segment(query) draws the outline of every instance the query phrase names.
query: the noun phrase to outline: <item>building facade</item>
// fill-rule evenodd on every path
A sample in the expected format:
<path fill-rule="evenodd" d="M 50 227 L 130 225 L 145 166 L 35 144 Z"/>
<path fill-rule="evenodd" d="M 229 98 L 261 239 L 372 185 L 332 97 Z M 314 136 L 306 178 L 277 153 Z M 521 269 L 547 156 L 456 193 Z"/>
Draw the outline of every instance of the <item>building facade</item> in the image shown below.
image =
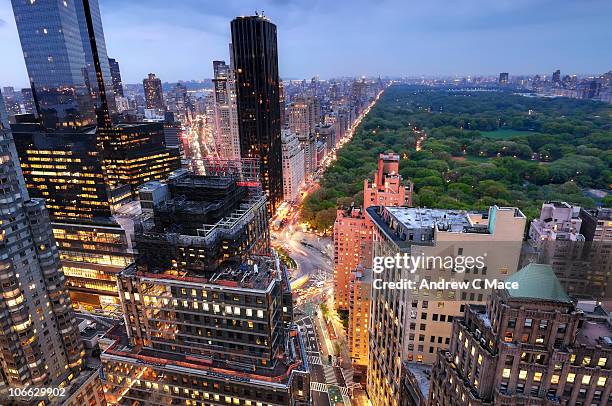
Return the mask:
<path fill-rule="evenodd" d="M 455 279 L 456 268 L 428 260 L 424 260 L 414 268 L 400 266 L 396 263 L 378 270 L 373 280 L 367 386 L 368 395 L 376 405 L 397 405 L 401 372 L 401 361 L 405 360 L 428 364 L 435 362 L 437 349 L 449 348 L 452 320 L 463 313 L 466 302 L 485 302 L 487 292 L 470 286 L 461 289 L 431 290 L 420 284 L 425 282 Z M 487 213 L 470 213 L 450 210 L 371 206 L 367 210 L 367 215 L 374 225 L 373 240 L 373 257 L 388 257 L 403 256 L 429 258 L 483 257 L 482 263 L 462 270 L 460 278 L 468 281 L 479 278 L 499 279 L 517 272 L 526 218 L 517 208 L 501 208 L 493 205 Z M 415 288 L 391 289 L 381 284 L 385 281 L 392 282 L 410 280 L 416 283 Z"/>
<path fill-rule="evenodd" d="M 234 73 L 230 66 L 226 65 L 224 61 L 213 61 L 213 65 L 214 77 L 213 81 L 215 102 L 215 145 L 218 156 L 222 159 L 228 159 L 233 160 L 240 159 L 240 143 L 237 117 L 235 87 L 234 82 Z"/>
<path fill-rule="evenodd" d="M 486 305 L 468 305 L 464 318 L 454 320 L 449 350 L 440 351 L 433 369 L 429 399 L 430 405 L 508 405 L 531 404 L 566 405 L 606 405 L 612 403 L 612 344 L 610 340 L 612 329 L 608 320 L 593 320 L 579 310 L 564 291 L 549 265 L 531 264 L 510 277 L 507 281 L 519 283 L 519 289 L 496 290 Z"/>
<path fill-rule="evenodd" d="M 283 130 L 282 137 L 282 151 L 283 173 L 283 182 L 284 200 L 290 202 L 295 202 L 299 195 L 300 189 L 304 184 L 305 179 L 304 166 L 304 152 L 300 145 L 299 141 L 296 135 L 289 130 Z"/>
<path fill-rule="evenodd" d="M 0 274 L 2 294 L 0 324 L 0 347 L 0 360 L 2 373 L 0 379 L 0 399 L 9 402 L 8 393 L 9 388 L 22 388 L 30 386 L 56 386 L 69 384 L 82 368 L 84 353 L 70 299 L 66 290 L 64 276 L 60 269 L 58 249 L 53 238 L 48 212 L 42 199 L 31 199 L 27 192 L 10 131 L 6 127 L 7 123 L 3 117 L 0 121 L 0 175 L 3 186 L 1 202 Z M 31 399 L 20 399 L 26 404 L 31 404 Z M 0 104 L 0 115 L 3 108 Z"/>
<path fill-rule="evenodd" d="M 14 0 L 12 4 L 37 111 L 41 118 L 43 125 L 47 128 L 81 127 L 96 124 L 96 115 L 107 120 L 114 111 L 114 97 L 110 72 L 99 8 L 97 0 L 91 0 L 62 3 L 51 1 L 41 1 L 29 2 Z"/>
<path fill-rule="evenodd" d="M 277 33 L 276 26 L 265 17 L 258 16 L 238 17 L 231 22 L 232 48 L 236 86 L 236 95 L 241 156 L 245 158 L 259 158 L 261 162 L 261 180 L 263 189 L 269 197 L 269 212 L 274 213 L 283 198 L 282 157 L 279 88 Z"/>
<path fill-rule="evenodd" d="M 117 60 L 113 58 L 108 58 L 109 65 L 112 84 L 113 94 L 114 92 L 115 97 L 124 97 L 124 93 L 120 69 L 119 64 Z"/>
<path fill-rule="evenodd" d="M 160 79 L 156 77 L 155 73 L 149 73 L 147 78 L 143 79 L 143 86 L 145 95 L 146 109 L 156 109 L 160 111 L 165 111 L 165 106 L 163 96 L 162 83 Z"/>
<path fill-rule="evenodd" d="M 259 187 L 242 185 L 231 177 L 203 177 L 185 173 L 164 184 L 157 182 L 143 188 L 141 200 L 152 213 L 150 225 L 137 230 L 136 241 L 139 254 L 137 262 L 124 270 L 119 277 L 119 290 L 126 324 L 109 332 L 110 345 L 102 353 L 107 401 L 112 404 L 127 405 L 136 402 L 152 402 L 162 405 L 181 403 L 193 404 L 278 405 L 307 405 L 310 401 L 310 386 L 308 365 L 299 330 L 293 325 L 293 304 L 286 271 L 269 246 L 266 198 Z"/>

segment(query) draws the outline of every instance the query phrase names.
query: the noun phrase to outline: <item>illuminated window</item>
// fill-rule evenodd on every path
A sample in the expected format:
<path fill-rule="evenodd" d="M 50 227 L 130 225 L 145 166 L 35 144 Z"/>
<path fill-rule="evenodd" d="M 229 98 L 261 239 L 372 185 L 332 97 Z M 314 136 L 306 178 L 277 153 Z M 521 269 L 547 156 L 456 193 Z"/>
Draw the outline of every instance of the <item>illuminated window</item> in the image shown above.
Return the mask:
<path fill-rule="evenodd" d="M 589 375 L 583 375 L 582 380 L 582 384 L 588 385 L 589 384 L 591 380 L 591 376 Z"/>
<path fill-rule="evenodd" d="M 508 378 L 510 377 L 511 369 L 508 368 L 504 368 L 502 372 L 502 377 L 504 378 Z"/>
<path fill-rule="evenodd" d="M 524 380 L 526 379 L 527 375 L 527 371 L 525 370 L 520 370 L 519 373 L 519 379 Z"/>
<path fill-rule="evenodd" d="M 601 376 L 603 377 L 599 377 L 597 381 L 597 386 L 605 386 L 607 379 L 608 378 Z"/>
<path fill-rule="evenodd" d="M 573 383 L 575 380 L 576 374 L 574 373 L 568 373 L 567 382 Z"/>
<path fill-rule="evenodd" d="M 551 384 L 558 384 L 559 382 L 559 377 L 560 379 L 559 375 L 555 375 L 557 374 L 551 376 Z"/>

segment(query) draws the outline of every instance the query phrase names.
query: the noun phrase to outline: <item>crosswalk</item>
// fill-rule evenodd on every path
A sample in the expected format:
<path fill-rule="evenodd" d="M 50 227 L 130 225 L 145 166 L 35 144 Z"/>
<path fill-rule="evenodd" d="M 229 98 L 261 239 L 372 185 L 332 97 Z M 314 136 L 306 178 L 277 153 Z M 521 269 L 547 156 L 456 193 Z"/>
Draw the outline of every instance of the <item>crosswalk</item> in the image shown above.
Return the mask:
<path fill-rule="evenodd" d="M 311 380 L 310 388 L 311 386 L 311 391 L 323 392 L 327 392 L 327 384 L 319 382 L 312 382 Z"/>
<path fill-rule="evenodd" d="M 320 356 L 309 355 L 307 356 L 308 362 L 309 364 L 316 365 L 321 365 L 323 364 Z"/>
<path fill-rule="evenodd" d="M 349 395 L 348 388 L 334 385 L 327 384 L 319 382 L 313 382 L 311 381 L 310 387 L 311 391 L 324 392 L 328 392 L 330 386 L 334 386 L 339 389 L 342 395 L 346 397 L 350 396 Z"/>
<path fill-rule="evenodd" d="M 325 376 L 325 380 L 327 383 L 337 385 L 338 383 L 335 372 L 334 371 L 334 367 L 327 365 L 323 365 L 323 368 Z"/>

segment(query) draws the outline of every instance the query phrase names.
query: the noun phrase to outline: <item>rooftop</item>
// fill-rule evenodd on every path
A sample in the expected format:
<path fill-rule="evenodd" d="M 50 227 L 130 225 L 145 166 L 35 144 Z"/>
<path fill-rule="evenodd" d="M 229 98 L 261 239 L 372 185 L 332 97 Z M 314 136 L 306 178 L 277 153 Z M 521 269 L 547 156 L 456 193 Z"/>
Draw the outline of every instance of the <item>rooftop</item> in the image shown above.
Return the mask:
<path fill-rule="evenodd" d="M 178 284 L 201 285 L 215 285 L 230 288 L 234 288 L 260 290 L 267 290 L 270 286 L 273 279 L 278 277 L 281 273 L 280 264 L 277 259 L 271 256 L 252 256 L 247 261 L 237 265 L 232 263 L 227 263 L 222 266 L 220 270 L 208 277 L 190 273 L 189 271 L 167 270 L 163 272 L 150 272 L 146 269 L 140 268 L 135 264 L 129 266 L 121 272 L 127 276 L 137 276 L 161 281 L 165 280 L 169 283 L 175 282 Z"/>
<path fill-rule="evenodd" d="M 432 367 L 424 364 L 404 361 L 404 368 L 412 374 L 416 381 L 419 387 L 418 388 L 423 396 L 427 398 L 429 394 L 429 391 Z"/>
<path fill-rule="evenodd" d="M 463 232 L 464 227 L 471 226 L 467 213 L 463 211 L 439 209 L 416 208 L 396 207 L 386 207 L 385 209 L 398 221 L 404 225 L 407 229 L 432 228 L 436 226 L 452 232 Z"/>
<path fill-rule="evenodd" d="M 506 279 L 506 282 L 518 282 L 519 288 L 517 289 L 507 290 L 508 295 L 514 298 L 521 299 L 523 298 L 544 300 L 567 303 L 571 303 L 572 301 L 563 288 L 557 278 L 553 270 L 551 265 L 539 264 L 531 263 L 512 275 Z"/>
<path fill-rule="evenodd" d="M 576 341 L 579 344 L 583 344 L 589 346 L 589 347 L 598 346 L 612 350 L 612 328 L 607 321 L 601 321 L 585 320 L 577 332 Z"/>

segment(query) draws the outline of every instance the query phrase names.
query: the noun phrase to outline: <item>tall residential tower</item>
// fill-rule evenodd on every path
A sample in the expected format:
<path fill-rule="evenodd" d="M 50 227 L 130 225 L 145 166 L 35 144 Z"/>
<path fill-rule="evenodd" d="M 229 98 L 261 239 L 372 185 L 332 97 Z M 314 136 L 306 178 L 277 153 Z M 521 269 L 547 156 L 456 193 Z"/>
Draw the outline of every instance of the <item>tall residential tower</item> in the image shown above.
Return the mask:
<path fill-rule="evenodd" d="M 238 120 L 241 155 L 247 158 L 261 158 L 261 179 L 263 188 L 269 197 L 269 210 L 272 214 L 280 204 L 283 198 L 281 135 L 277 38 L 276 26 L 263 16 L 236 17 L 231 23 L 233 57 L 236 86 Z"/>

